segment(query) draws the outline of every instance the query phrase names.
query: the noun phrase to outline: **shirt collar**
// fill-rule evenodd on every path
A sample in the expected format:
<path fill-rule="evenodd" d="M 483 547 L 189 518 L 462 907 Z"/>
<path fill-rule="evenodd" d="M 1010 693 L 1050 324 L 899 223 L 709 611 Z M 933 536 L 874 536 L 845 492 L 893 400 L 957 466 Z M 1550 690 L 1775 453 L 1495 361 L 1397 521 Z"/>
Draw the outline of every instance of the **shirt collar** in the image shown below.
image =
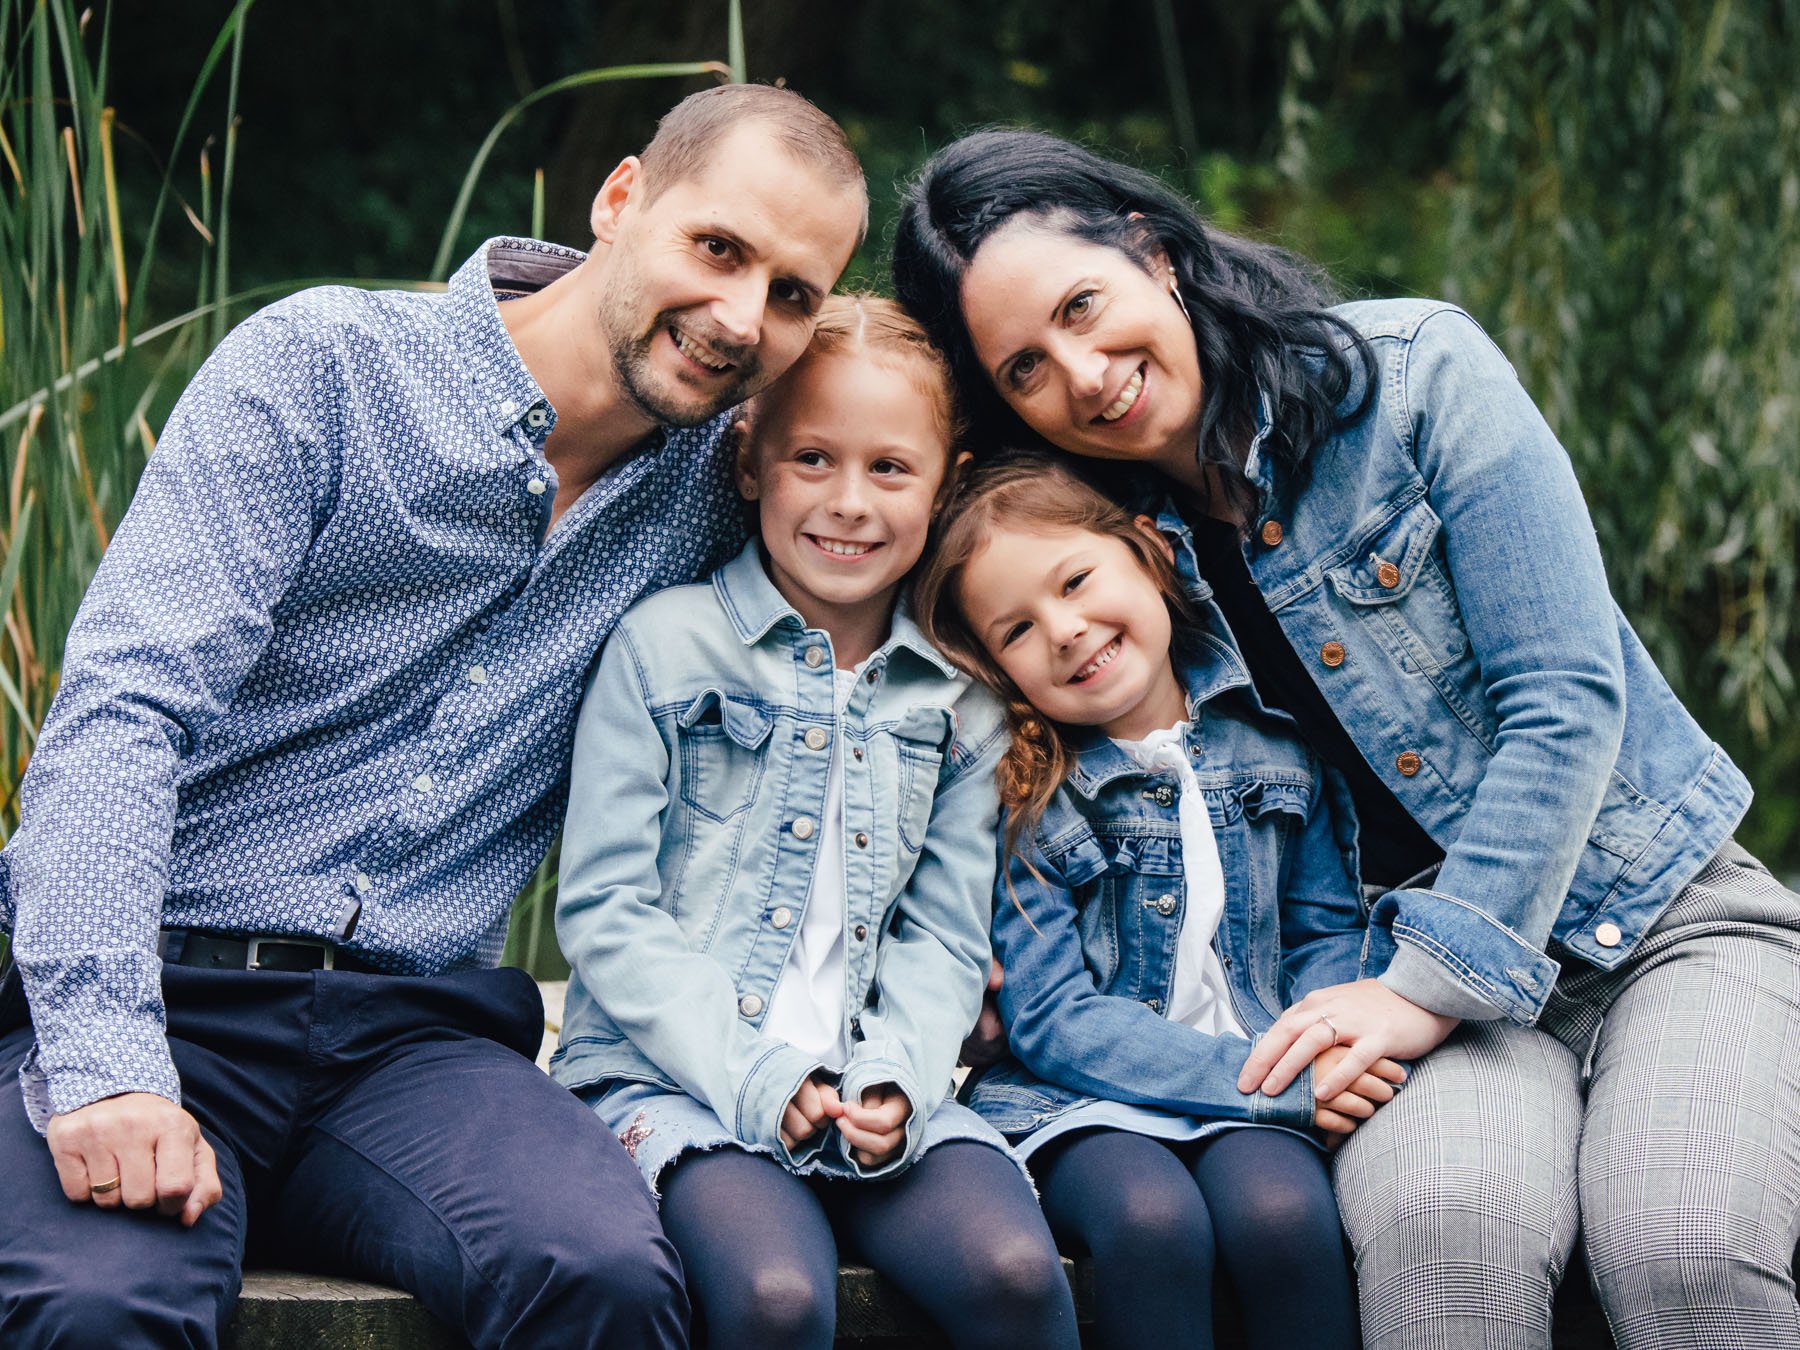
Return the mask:
<path fill-rule="evenodd" d="M 536 292 L 584 261 L 585 253 L 541 240 L 498 236 L 485 242 L 458 268 L 448 283 L 447 292 L 455 319 L 453 326 L 479 397 L 486 403 L 495 431 L 503 435 L 535 409 L 541 409 L 542 419 L 532 427 L 540 438 L 554 426 L 555 411 L 520 356 L 499 313 L 499 299 Z"/>
<path fill-rule="evenodd" d="M 760 541 L 754 536 L 737 556 L 714 573 L 712 585 L 741 643 L 749 647 L 764 639 L 775 627 L 786 624 L 798 632 L 805 630 L 804 619 L 782 595 L 769 578 L 760 555 Z M 869 659 L 875 662 L 902 647 L 912 650 L 948 678 L 959 678 L 962 673 L 927 641 L 902 600 L 893 617 L 889 637 Z"/>

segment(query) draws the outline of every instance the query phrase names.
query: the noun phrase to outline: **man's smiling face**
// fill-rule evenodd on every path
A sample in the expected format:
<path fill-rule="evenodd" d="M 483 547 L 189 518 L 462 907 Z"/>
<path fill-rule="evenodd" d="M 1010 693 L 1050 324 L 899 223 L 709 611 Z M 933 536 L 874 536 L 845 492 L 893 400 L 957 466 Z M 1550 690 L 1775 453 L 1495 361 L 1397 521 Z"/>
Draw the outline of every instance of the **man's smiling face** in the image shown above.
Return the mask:
<path fill-rule="evenodd" d="M 855 251 L 864 208 L 861 194 L 790 155 L 767 126 L 751 121 L 729 133 L 699 170 L 661 188 L 652 201 L 635 159 L 617 169 L 596 203 L 595 235 L 611 248 L 599 316 L 619 388 L 641 412 L 664 426 L 696 426 L 756 393 L 791 366 L 809 342 L 818 307 Z M 623 193 L 614 191 L 622 173 L 630 175 Z"/>

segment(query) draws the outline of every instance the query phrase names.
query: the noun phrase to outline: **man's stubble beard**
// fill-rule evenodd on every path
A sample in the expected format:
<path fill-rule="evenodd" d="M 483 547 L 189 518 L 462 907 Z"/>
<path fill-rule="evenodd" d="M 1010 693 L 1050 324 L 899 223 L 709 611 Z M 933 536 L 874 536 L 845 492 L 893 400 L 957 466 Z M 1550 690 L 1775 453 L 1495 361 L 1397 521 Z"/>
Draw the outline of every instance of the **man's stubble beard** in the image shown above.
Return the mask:
<path fill-rule="evenodd" d="M 620 279 L 614 290 L 615 303 L 601 310 L 600 317 L 619 389 L 638 411 L 658 425 L 680 428 L 700 426 L 726 410 L 738 406 L 761 386 L 761 365 L 754 351 L 742 354 L 733 377 L 711 398 L 697 404 L 698 396 L 679 403 L 658 389 L 652 349 L 660 335 L 673 325 L 677 311 L 662 311 L 646 331 L 634 333 L 626 326 L 639 307 L 635 302 L 642 292 L 633 279 Z"/>

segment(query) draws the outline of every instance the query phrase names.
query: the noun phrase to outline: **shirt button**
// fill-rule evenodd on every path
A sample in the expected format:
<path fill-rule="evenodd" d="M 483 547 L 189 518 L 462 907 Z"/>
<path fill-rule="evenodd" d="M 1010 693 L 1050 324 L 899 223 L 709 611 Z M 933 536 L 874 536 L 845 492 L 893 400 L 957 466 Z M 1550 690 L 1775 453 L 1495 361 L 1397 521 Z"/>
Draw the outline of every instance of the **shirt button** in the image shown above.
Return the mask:
<path fill-rule="evenodd" d="M 485 684 L 487 677 L 487 673 L 484 666 L 480 664 L 475 664 L 470 667 L 467 673 L 467 677 L 470 682 L 478 685 Z"/>
<path fill-rule="evenodd" d="M 825 659 L 825 652 L 823 648 L 816 646 L 806 648 L 803 659 L 806 665 L 812 668 L 817 668 L 822 665 Z"/>
<path fill-rule="evenodd" d="M 862 848 L 866 848 L 869 843 L 869 837 L 867 833 L 859 831 L 854 835 L 854 841 L 857 847 Z"/>
<path fill-rule="evenodd" d="M 1284 538 L 1283 528 L 1279 522 L 1272 520 L 1265 522 L 1261 529 L 1260 536 L 1264 544 L 1270 547 L 1278 546 Z"/>
<path fill-rule="evenodd" d="M 1422 760 L 1417 753 L 1409 750 L 1400 754 L 1396 760 L 1396 767 L 1403 776 L 1410 777 L 1416 775 L 1422 767 Z"/>
<path fill-rule="evenodd" d="M 1320 652 L 1320 658 L 1324 665 L 1330 668 L 1336 668 L 1342 665 L 1345 659 L 1345 648 L 1340 642 L 1330 641 L 1323 645 Z"/>
<path fill-rule="evenodd" d="M 854 928 L 853 933 L 856 940 L 861 941 L 866 939 L 868 931 L 866 925 L 858 923 Z"/>
<path fill-rule="evenodd" d="M 357 871 L 354 875 L 354 883 L 358 892 L 367 893 L 372 887 L 372 880 L 365 872 Z"/>
<path fill-rule="evenodd" d="M 1377 581 L 1383 588 L 1392 589 L 1397 587 L 1400 581 L 1400 571 L 1394 563 L 1383 560 L 1378 562 L 1376 570 Z"/>
<path fill-rule="evenodd" d="M 1600 924 L 1595 928 L 1594 937 L 1598 945 L 1607 948 L 1612 948 L 1618 946 L 1622 940 L 1623 934 L 1619 926 L 1609 921 Z"/>
<path fill-rule="evenodd" d="M 499 410 L 504 415 L 510 416 L 516 411 L 517 405 L 515 401 L 510 399 L 505 399 L 499 405 Z"/>
<path fill-rule="evenodd" d="M 541 478 L 533 477 L 526 483 L 526 489 L 531 495 L 536 496 L 543 495 L 547 488 L 547 482 Z"/>
<path fill-rule="evenodd" d="M 1173 894 L 1166 894 L 1155 899 L 1154 906 L 1159 914 L 1166 917 L 1172 915 L 1176 910 L 1177 902 Z"/>
<path fill-rule="evenodd" d="M 805 745 L 810 749 L 816 751 L 824 749 L 828 742 L 828 735 L 823 729 L 815 727 L 807 730 L 803 737 Z"/>
<path fill-rule="evenodd" d="M 753 1018 L 763 1010 L 764 1002 L 760 996 L 753 994 L 745 994 L 738 1000 L 738 1008 L 742 1017 Z"/>
<path fill-rule="evenodd" d="M 422 793 L 430 792 L 434 785 L 433 779 L 429 773 L 422 773 L 412 780 L 411 785 L 414 789 Z"/>
<path fill-rule="evenodd" d="M 803 841 L 812 837 L 815 831 L 815 823 L 810 817 L 802 816 L 794 820 L 790 826 L 791 832 L 795 837 Z"/>
<path fill-rule="evenodd" d="M 540 407 L 533 407 L 526 415 L 526 422 L 532 429 L 540 429 L 548 422 L 548 414 Z"/>
<path fill-rule="evenodd" d="M 791 909 L 782 905 L 771 912 L 770 919 L 772 925 L 779 930 L 783 930 L 790 926 L 793 917 Z"/>

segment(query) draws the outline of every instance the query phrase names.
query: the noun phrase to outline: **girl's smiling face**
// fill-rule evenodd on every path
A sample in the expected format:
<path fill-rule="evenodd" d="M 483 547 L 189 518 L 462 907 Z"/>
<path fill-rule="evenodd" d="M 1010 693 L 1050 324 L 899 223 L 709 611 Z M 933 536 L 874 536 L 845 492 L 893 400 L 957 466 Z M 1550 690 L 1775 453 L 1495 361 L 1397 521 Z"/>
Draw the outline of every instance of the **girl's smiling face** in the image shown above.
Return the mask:
<path fill-rule="evenodd" d="M 786 376 L 772 407 L 750 430 L 737 461 L 741 495 L 758 504 L 760 530 L 774 584 L 810 627 L 826 629 L 841 648 L 850 634 L 884 627 L 900 584 L 922 553 L 938 490 L 948 469 L 949 452 L 933 400 L 921 389 L 919 376 L 905 365 L 860 354 L 823 354 L 806 357 Z"/>
<path fill-rule="evenodd" d="M 1126 544 L 1116 537 L 1079 529 L 1046 530 L 996 523 L 983 546 L 969 558 L 962 571 L 958 600 L 969 627 L 998 666 L 1041 714 L 1057 723 L 1098 727 L 1118 739 L 1139 739 L 1157 729 L 1174 725 L 1186 716 L 1186 701 L 1170 660 L 1172 630 L 1169 610 L 1153 578 Z"/>
<path fill-rule="evenodd" d="M 1058 447 L 1083 456 L 1152 462 L 1183 479 L 1193 477 L 1203 390 L 1194 333 L 1169 287 L 1171 274 L 1165 256 L 1156 253 L 1147 270 L 1124 252 L 1062 232 L 1041 217 L 1018 216 L 994 233 L 977 251 L 963 278 L 961 295 L 964 318 L 978 360 L 1004 401 L 1031 429 Z"/>

